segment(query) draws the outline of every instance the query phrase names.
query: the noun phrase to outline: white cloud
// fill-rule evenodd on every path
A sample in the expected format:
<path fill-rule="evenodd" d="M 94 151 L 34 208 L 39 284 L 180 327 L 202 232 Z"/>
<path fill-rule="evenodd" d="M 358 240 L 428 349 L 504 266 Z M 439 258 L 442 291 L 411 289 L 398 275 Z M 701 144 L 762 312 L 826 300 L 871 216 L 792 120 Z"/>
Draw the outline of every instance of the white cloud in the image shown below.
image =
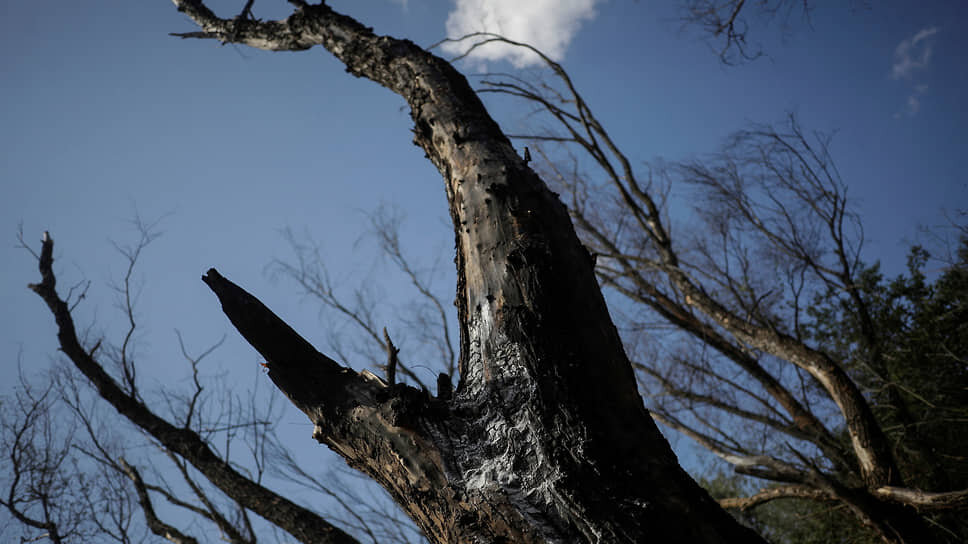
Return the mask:
<path fill-rule="evenodd" d="M 927 27 L 917 32 L 913 37 L 901 41 L 895 51 L 891 74 L 892 79 L 910 79 L 916 71 L 926 67 L 930 60 L 933 52 L 933 42 L 930 38 L 939 32 L 938 27 Z"/>
<path fill-rule="evenodd" d="M 913 87 L 904 107 L 894 115 L 895 118 L 912 117 L 918 113 L 921 107 L 921 99 L 927 92 L 929 86 L 914 79 L 916 75 L 927 67 L 932 58 L 934 42 L 933 38 L 939 31 L 938 27 L 932 26 L 921 29 L 911 37 L 901 41 L 896 48 L 894 55 L 894 60 L 891 70 L 891 78 L 895 80 L 905 80 Z"/>
<path fill-rule="evenodd" d="M 894 115 L 895 118 L 908 117 L 912 117 L 919 112 L 921 105 L 921 96 L 927 93 L 928 87 L 926 84 L 919 84 L 914 87 L 913 93 L 908 97 L 905 107 Z"/>
<path fill-rule="evenodd" d="M 912 95 L 908 97 L 908 104 L 907 102 L 908 110 L 908 114 L 912 115 L 916 114 L 920 108 L 920 98 L 916 95 Z"/>
<path fill-rule="evenodd" d="M 446 33 L 451 38 L 458 38 L 474 32 L 486 32 L 498 34 L 508 39 L 532 45 L 556 61 L 563 59 L 568 46 L 584 21 L 593 19 L 596 15 L 595 5 L 602 0 L 456 0 L 455 9 L 450 13 L 446 23 Z M 508 60 L 517 68 L 540 63 L 538 57 L 529 51 L 503 43 L 490 43 L 474 50 L 468 57 L 482 62 Z M 442 48 L 449 54 L 463 54 L 474 41 L 465 40 L 461 42 L 446 42 Z"/>

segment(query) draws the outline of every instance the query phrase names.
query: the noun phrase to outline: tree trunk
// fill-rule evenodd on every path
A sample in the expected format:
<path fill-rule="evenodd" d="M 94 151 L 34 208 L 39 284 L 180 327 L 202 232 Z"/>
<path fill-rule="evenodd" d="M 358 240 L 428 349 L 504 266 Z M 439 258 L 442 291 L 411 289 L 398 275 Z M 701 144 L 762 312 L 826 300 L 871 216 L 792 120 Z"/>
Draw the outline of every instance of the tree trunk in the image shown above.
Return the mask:
<path fill-rule="evenodd" d="M 256 299 L 212 269 L 202 278 L 216 294 L 232 323 L 266 359 L 270 378 L 315 424 L 314 437 L 385 487 L 434 542 L 761 542 L 758 536 L 731 519 L 682 469 L 644 407 L 631 368 L 596 281 L 590 256 L 580 243 L 564 206 L 517 154 L 466 81 L 450 64 L 407 41 L 381 36 L 324 5 L 302 6 L 284 22 L 231 21 L 217 18 L 199 2 L 175 0 L 177 5 L 203 27 L 202 35 L 270 49 L 303 49 L 320 43 L 346 64 L 348 72 L 374 80 L 404 97 L 411 107 L 416 142 L 443 175 L 456 239 L 461 356 L 459 385 L 453 393 L 437 395 L 356 373 L 321 354 Z"/>

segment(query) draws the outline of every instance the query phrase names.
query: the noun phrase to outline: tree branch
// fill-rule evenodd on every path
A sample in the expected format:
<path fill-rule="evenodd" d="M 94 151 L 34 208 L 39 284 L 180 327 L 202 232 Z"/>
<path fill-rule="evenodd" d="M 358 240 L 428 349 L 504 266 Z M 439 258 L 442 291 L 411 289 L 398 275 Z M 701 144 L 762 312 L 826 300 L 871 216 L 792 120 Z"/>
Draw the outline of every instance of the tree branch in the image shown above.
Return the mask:
<path fill-rule="evenodd" d="M 119 462 L 125 473 L 131 480 L 136 490 L 139 503 L 145 516 L 146 522 L 150 530 L 155 534 L 176 544 L 197 544 L 198 541 L 193 537 L 186 535 L 173 526 L 165 523 L 156 515 L 146 487 L 140 475 L 136 469 L 127 463 L 125 459 L 121 458 Z"/>
<path fill-rule="evenodd" d="M 948 492 L 929 492 L 916 489 L 891 486 L 884 486 L 873 490 L 874 494 L 880 498 L 913 506 L 922 510 L 941 510 L 948 509 L 963 510 L 968 509 L 968 489 Z"/>
<path fill-rule="evenodd" d="M 302 542 L 356 543 L 356 540 L 312 512 L 244 477 L 222 459 L 195 433 L 187 429 L 178 428 L 149 410 L 145 405 L 126 392 L 81 345 L 77 337 L 74 323 L 67 304 L 56 293 L 56 278 L 52 268 L 53 239 L 45 233 L 38 263 L 42 281 L 28 286 L 45 301 L 57 323 L 60 348 L 93 385 L 100 396 L 131 421 L 143 429 L 168 449 L 182 456 L 223 492 L 256 513 L 285 530 Z"/>
<path fill-rule="evenodd" d="M 657 421 L 687 436 L 734 467 L 736 472 L 776 481 L 803 483 L 811 480 L 811 475 L 805 470 L 775 458 L 765 455 L 752 455 L 746 452 L 738 451 L 709 436 L 703 434 L 689 427 L 668 414 L 661 414 L 653 412 L 652 416 Z"/>
<path fill-rule="evenodd" d="M 741 497 L 720 499 L 719 504 L 724 508 L 745 511 L 774 500 L 788 498 L 806 499 L 817 501 L 835 501 L 840 500 L 826 491 L 816 488 L 799 485 L 787 485 L 763 489 L 749 497 Z"/>

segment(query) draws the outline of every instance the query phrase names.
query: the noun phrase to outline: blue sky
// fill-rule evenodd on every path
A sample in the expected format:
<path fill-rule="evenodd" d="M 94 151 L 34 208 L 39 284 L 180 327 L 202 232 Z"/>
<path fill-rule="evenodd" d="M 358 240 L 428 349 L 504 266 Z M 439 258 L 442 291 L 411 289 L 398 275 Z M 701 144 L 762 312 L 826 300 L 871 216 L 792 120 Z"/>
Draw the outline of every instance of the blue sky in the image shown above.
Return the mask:
<path fill-rule="evenodd" d="M 272 280 L 265 265 L 290 254 L 279 230 L 290 227 L 319 241 L 334 278 L 348 289 L 367 284 L 385 299 L 388 317 L 401 310 L 400 280 L 386 263 L 373 265 L 373 245 L 365 235 L 366 214 L 385 202 L 405 213 L 404 244 L 422 261 L 450 263 L 452 242 L 440 176 L 411 143 L 410 120 L 402 100 L 371 82 L 351 77 L 322 49 L 298 53 L 271 53 L 167 36 L 195 28 L 166 1 L 104 1 L 95 3 L 0 3 L 0 230 L 8 241 L 0 246 L 0 367 L 11 377 L 20 355 L 26 369 L 45 369 L 54 353 L 54 320 L 26 284 L 37 279 L 35 263 L 14 239 L 21 221 L 29 242 L 37 244 L 44 229 L 52 233 L 62 288 L 84 277 L 93 283 L 87 300 L 78 308 L 78 320 L 110 335 L 122 330 L 107 283 L 120 277 L 123 263 L 109 241 L 132 241 L 130 217 L 160 218 L 163 235 L 145 254 L 138 276 L 143 285 L 138 305 L 145 378 L 162 383 L 183 380 L 173 329 L 178 328 L 196 351 L 229 333 L 215 364 L 248 385 L 258 370 L 256 354 L 232 330 L 199 276 L 211 265 L 258 296 L 317 345 L 324 346 L 338 324 L 301 299 L 292 283 Z M 832 150 L 866 225 L 868 260 L 882 260 L 890 273 L 899 273 L 918 226 L 942 224 L 941 211 L 968 208 L 968 186 L 962 161 L 968 153 L 968 33 L 968 6 L 952 1 L 888 1 L 864 10 L 826 4 L 815 8 L 808 26 L 795 13 L 786 32 L 779 23 L 755 27 L 752 37 L 769 56 L 740 66 L 724 67 L 694 30 L 680 28 L 673 2 L 593 1 L 574 1 L 567 17 L 556 17 L 525 2 L 503 21 L 512 39 L 548 39 L 588 101 L 628 155 L 644 160 L 689 158 L 713 151 L 726 135 L 750 123 L 779 121 L 793 109 L 807 128 L 838 131 Z M 332 5 L 382 32 L 428 45 L 461 28 L 454 1 L 331 1 Z M 264 18 L 283 16 L 289 8 L 287 2 L 259 0 L 254 15 Z M 494 58 L 462 64 L 467 71 L 513 68 L 507 61 Z M 496 117 L 509 130 L 521 126 L 521 113 L 502 107 Z M 243 1 L 210 3 L 225 17 L 238 11 Z M 295 412 L 286 418 L 308 439 L 308 425 Z M 449 301 L 453 285 L 445 281 L 441 291 Z"/>

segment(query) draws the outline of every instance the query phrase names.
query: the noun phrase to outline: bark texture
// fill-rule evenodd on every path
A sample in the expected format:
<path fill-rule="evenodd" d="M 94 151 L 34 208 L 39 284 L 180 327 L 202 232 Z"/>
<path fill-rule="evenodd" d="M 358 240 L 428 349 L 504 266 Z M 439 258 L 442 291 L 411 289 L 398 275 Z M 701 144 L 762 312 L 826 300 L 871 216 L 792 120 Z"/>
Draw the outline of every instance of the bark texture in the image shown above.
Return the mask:
<path fill-rule="evenodd" d="M 174 1 L 203 29 L 188 36 L 215 38 L 272 50 L 299 50 L 320 44 L 346 64 L 348 72 L 370 79 L 402 96 L 411 107 L 416 142 L 442 174 L 455 230 L 461 356 L 459 385 L 453 394 L 436 397 L 403 384 L 389 385 L 344 367 L 320 353 L 255 298 L 212 269 L 204 278 L 234 325 L 266 359 L 270 378 L 316 424 L 314 436 L 385 487 L 434 542 L 758 542 L 759 536 L 739 525 L 684 473 L 641 402 L 630 365 L 596 282 L 591 258 L 578 239 L 565 207 L 518 155 L 466 81 L 450 64 L 408 41 L 381 36 L 325 5 L 302 5 L 287 20 L 276 22 L 219 19 L 198 1 Z"/>
<path fill-rule="evenodd" d="M 512 136 L 532 144 L 557 187 L 571 203 L 570 212 L 583 240 L 598 257 L 596 271 L 601 281 L 641 311 L 626 313 L 627 340 L 646 337 L 657 315 L 676 331 L 663 338 L 675 346 L 639 349 L 633 364 L 652 398 L 653 418 L 689 437 L 734 467 L 735 472 L 780 483 L 780 491 L 731 502 L 734 506 L 787 497 L 839 503 L 888 542 L 924 542 L 937 536 L 959 538 L 928 511 L 955 507 L 967 490 L 926 494 L 904 478 L 930 472 L 929 489 L 946 489 L 945 469 L 930 459 L 959 459 L 956 451 L 935 451 L 923 439 L 922 427 L 902 397 L 903 385 L 891 375 L 864 289 L 864 269 L 859 252 L 862 242 L 849 233 L 861 225 L 847 205 L 846 190 L 829 153 L 829 136 L 804 132 L 793 114 L 783 128 L 761 125 L 733 134 L 716 158 L 654 166 L 642 177 L 593 113 L 562 66 L 531 46 L 486 32 L 473 37 L 478 45 L 494 41 L 529 50 L 541 59 L 554 77 L 538 85 L 513 75 L 491 74 L 480 80 L 484 91 L 528 101 L 552 123 L 535 132 Z M 811 293 L 828 293 L 858 324 L 857 336 L 845 330 L 811 338 Z M 693 201 L 700 213 L 694 228 L 669 228 L 665 187 L 698 187 Z M 599 169 L 593 176 L 567 170 L 565 162 L 589 158 Z M 849 361 L 832 346 L 856 337 L 860 358 Z M 874 408 L 896 407 L 890 422 L 877 420 Z M 869 371 L 852 374 L 859 359 Z M 925 520 L 938 527 L 930 532 Z M 903 454 L 904 466 L 894 457 Z"/>

